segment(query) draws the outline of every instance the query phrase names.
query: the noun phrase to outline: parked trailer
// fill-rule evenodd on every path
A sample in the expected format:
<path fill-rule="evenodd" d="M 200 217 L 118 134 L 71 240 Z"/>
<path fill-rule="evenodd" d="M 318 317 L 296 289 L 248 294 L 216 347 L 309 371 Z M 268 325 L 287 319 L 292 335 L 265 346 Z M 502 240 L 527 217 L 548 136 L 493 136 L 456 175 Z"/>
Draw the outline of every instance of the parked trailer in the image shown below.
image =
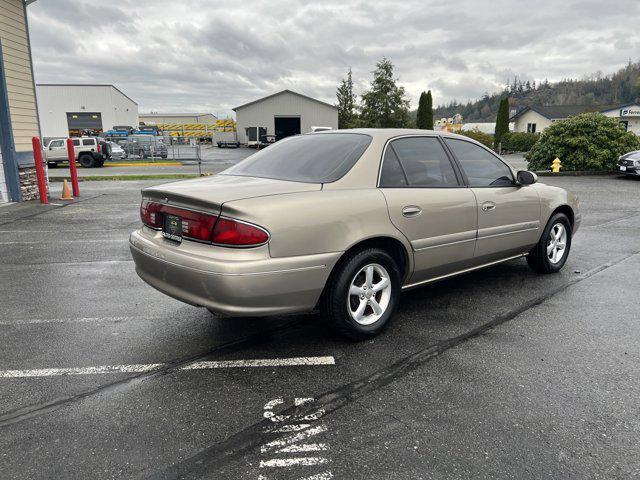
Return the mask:
<path fill-rule="evenodd" d="M 227 131 L 225 132 L 215 132 L 213 135 L 213 141 L 217 144 L 218 148 L 236 148 L 240 147 L 240 143 L 237 138 L 237 131 Z"/>

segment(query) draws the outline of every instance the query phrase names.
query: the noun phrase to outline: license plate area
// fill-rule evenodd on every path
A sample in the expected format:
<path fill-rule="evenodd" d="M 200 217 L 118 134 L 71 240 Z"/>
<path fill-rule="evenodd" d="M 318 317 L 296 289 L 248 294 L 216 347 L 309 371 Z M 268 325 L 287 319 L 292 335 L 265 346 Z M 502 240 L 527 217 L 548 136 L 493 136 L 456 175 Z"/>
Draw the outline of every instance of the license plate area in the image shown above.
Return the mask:
<path fill-rule="evenodd" d="M 626 166 L 624 166 L 620 165 L 619 168 L 620 171 L 625 171 L 627 170 Z"/>
<path fill-rule="evenodd" d="M 162 234 L 164 237 L 176 242 L 182 242 L 182 219 L 178 216 L 164 213 L 163 228 Z"/>

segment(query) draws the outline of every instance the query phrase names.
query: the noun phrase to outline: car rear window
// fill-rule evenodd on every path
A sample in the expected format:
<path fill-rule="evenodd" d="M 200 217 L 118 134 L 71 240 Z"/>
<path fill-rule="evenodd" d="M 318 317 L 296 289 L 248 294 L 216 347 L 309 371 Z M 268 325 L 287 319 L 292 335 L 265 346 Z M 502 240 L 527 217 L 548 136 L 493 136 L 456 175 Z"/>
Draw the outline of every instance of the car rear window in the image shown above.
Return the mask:
<path fill-rule="evenodd" d="M 321 133 L 302 135 L 288 138 L 280 141 L 256 153 L 234 166 L 221 173 L 229 175 L 249 176 L 310 183 L 330 183 L 339 179 L 347 173 L 359 159 L 371 142 L 372 138 L 367 134 L 344 133 Z"/>

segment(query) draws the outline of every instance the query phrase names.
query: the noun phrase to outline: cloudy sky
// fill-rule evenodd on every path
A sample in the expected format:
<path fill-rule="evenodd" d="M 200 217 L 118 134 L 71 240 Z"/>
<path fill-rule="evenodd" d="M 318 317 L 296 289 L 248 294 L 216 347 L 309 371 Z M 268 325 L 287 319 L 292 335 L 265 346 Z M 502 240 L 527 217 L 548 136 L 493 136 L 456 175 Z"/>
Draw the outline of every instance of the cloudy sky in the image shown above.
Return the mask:
<path fill-rule="evenodd" d="M 302 1 L 152 0 L 39 0 L 28 8 L 36 81 L 64 83 L 113 83 L 139 103 L 141 112 L 209 111 L 224 116 L 231 113 L 231 107 L 288 88 L 334 104 L 336 86 L 351 66 L 358 93 L 365 91 L 376 61 L 386 55 L 396 65 L 396 73 L 415 107 L 421 90 L 432 89 L 435 103 L 479 98 L 485 91 L 497 91 L 515 75 L 523 79 L 550 80 L 584 76 L 594 72 L 613 73 L 630 59 L 640 60 L 640 31 L 636 25 L 640 15 L 640 0 L 595 1 L 545 0 L 441 1 L 421 0 L 383 1 L 343 0 Z"/>

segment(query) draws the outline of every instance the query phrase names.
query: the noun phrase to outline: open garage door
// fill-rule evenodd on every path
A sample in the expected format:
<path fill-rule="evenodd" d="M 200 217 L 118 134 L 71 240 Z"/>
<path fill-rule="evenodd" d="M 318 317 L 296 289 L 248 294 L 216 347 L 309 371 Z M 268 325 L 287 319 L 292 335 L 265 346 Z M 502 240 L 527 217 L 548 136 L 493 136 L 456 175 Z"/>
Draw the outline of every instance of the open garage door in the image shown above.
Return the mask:
<path fill-rule="evenodd" d="M 275 117 L 275 133 L 277 140 L 301 133 L 301 126 L 300 117 Z"/>
<path fill-rule="evenodd" d="M 69 136 L 97 135 L 103 131 L 102 121 L 100 112 L 66 112 L 69 132 Z"/>

